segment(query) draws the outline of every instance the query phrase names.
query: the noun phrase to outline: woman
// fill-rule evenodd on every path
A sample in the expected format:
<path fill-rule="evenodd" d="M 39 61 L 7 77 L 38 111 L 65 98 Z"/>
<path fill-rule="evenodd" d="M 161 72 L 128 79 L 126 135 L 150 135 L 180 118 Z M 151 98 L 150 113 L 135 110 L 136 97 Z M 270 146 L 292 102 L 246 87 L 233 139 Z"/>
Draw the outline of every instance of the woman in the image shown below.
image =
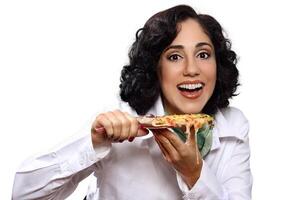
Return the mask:
<path fill-rule="evenodd" d="M 130 63 L 122 69 L 120 92 L 121 98 L 111 111 L 104 112 L 98 115 L 89 129 L 81 135 L 73 138 L 65 144 L 44 155 L 39 156 L 25 162 L 16 174 L 13 192 L 13 199 L 63 199 L 73 192 L 80 181 L 93 173 L 94 181 L 88 191 L 87 199 L 251 199 L 252 180 L 249 163 L 249 157 L 248 122 L 241 112 L 234 108 L 228 107 L 229 103 L 228 99 L 234 96 L 238 83 L 238 71 L 236 67 L 236 54 L 231 50 L 230 41 L 223 36 L 221 27 L 215 19 L 207 15 L 197 14 L 191 7 L 180 5 L 158 13 L 151 17 L 141 29 L 136 33 L 136 40 L 132 46 L 129 55 Z M 203 155 L 197 150 L 197 144 L 193 130 L 186 130 L 188 134 L 186 141 L 182 141 L 171 129 L 161 129 L 150 132 L 139 125 L 136 116 L 149 114 L 156 115 L 194 113 L 203 112 L 214 116 L 215 122 L 209 154 Z"/>

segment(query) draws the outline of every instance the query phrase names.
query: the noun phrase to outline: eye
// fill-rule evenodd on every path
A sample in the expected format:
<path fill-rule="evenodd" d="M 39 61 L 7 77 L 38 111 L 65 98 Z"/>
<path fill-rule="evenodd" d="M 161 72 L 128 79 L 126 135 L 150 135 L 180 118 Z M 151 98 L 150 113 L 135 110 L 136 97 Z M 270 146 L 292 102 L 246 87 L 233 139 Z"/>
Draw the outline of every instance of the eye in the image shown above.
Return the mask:
<path fill-rule="evenodd" d="M 168 56 L 168 60 L 172 61 L 176 61 L 175 62 L 182 58 L 180 55 L 176 54 L 171 54 L 173 55 Z"/>
<path fill-rule="evenodd" d="M 210 57 L 210 54 L 206 52 L 201 52 L 196 56 L 202 59 L 206 59 Z"/>

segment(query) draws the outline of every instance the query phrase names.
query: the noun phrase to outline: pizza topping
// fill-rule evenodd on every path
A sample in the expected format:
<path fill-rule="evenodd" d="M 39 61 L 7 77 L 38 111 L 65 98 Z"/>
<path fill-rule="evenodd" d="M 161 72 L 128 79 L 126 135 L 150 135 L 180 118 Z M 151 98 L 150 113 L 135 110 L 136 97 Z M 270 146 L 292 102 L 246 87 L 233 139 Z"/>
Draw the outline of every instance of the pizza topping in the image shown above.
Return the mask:
<path fill-rule="evenodd" d="M 201 128 L 205 125 L 207 125 L 211 127 L 213 122 L 213 118 L 211 116 L 204 114 L 184 114 L 180 115 L 169 115 L 157 117 L 148 117 L 146 116 L 137 118 L 140 124 L 141 124 L 146 128 L 173 128 L 177 127 L 180 128 L 185 128 L 186 131 L 190 130 L 191 127 L 194 127 L 196 131 Z"/>
<path fill-rule="evenodd" d="M 153 119 L 152 124 L 154 127 L 157 126 L 177 127 L 181 127 L 185 126 L 187 131 L 190 127 L 194 126 L 195 130 L 199 130 L 198 129 L 203 127 L 204 124 L 212 125 L 213 119 L 211 116 L 204 114 L 185 114 L 183 115 L 166 115 L 168 116 L 157 117 Z"/>

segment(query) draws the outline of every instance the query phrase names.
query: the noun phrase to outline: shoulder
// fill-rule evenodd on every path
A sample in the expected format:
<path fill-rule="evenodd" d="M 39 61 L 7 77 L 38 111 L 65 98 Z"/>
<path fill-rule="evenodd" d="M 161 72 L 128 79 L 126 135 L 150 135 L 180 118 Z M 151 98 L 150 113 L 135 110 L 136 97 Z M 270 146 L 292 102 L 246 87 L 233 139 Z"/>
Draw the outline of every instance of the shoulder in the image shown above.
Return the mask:
<path fill-rule="evenodd" d="M 249 123 L 248 120 L 244 114 L 240 109 L 233 107 L 225 107 L 227 108 L 219 109 L 215 116 L 216 125 L 220 127 L 221 135 L 227 136 L 232 137 L 230 136 L 236 137 L 242 140 L 245 140 L 248 136 L 249 127 Z"/>
<path fill-rule="evenodd" d="M 246 117 L 243 112 L 239 109 L 235 107 L 225 107 L 227 108 L 220 109 L 219 112 L 223 115 L 227 122 L 231 123 L 242 122 L 242 123 L 244 122 L 248 122 L 248 121 Z"/>

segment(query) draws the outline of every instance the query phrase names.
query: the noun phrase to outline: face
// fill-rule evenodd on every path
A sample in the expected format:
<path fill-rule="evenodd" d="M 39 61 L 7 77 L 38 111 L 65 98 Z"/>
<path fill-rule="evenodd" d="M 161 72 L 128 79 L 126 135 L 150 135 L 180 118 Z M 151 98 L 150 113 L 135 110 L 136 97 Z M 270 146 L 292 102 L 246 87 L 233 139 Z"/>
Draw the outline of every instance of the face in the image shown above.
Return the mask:
<path fill-rule="evenodd" d="M 159 62 L 159 78 L 161 86 L 164 107 L 167 113 L 172 114 L 199 113 L 204 107 L 213 93 L 216 82 L 216 64 L 215 53 L 212 42 L 197 21 L 192 19 L 188 19 L 179 24 L 180 31 L 174 41 L 162 52 Z"/>

